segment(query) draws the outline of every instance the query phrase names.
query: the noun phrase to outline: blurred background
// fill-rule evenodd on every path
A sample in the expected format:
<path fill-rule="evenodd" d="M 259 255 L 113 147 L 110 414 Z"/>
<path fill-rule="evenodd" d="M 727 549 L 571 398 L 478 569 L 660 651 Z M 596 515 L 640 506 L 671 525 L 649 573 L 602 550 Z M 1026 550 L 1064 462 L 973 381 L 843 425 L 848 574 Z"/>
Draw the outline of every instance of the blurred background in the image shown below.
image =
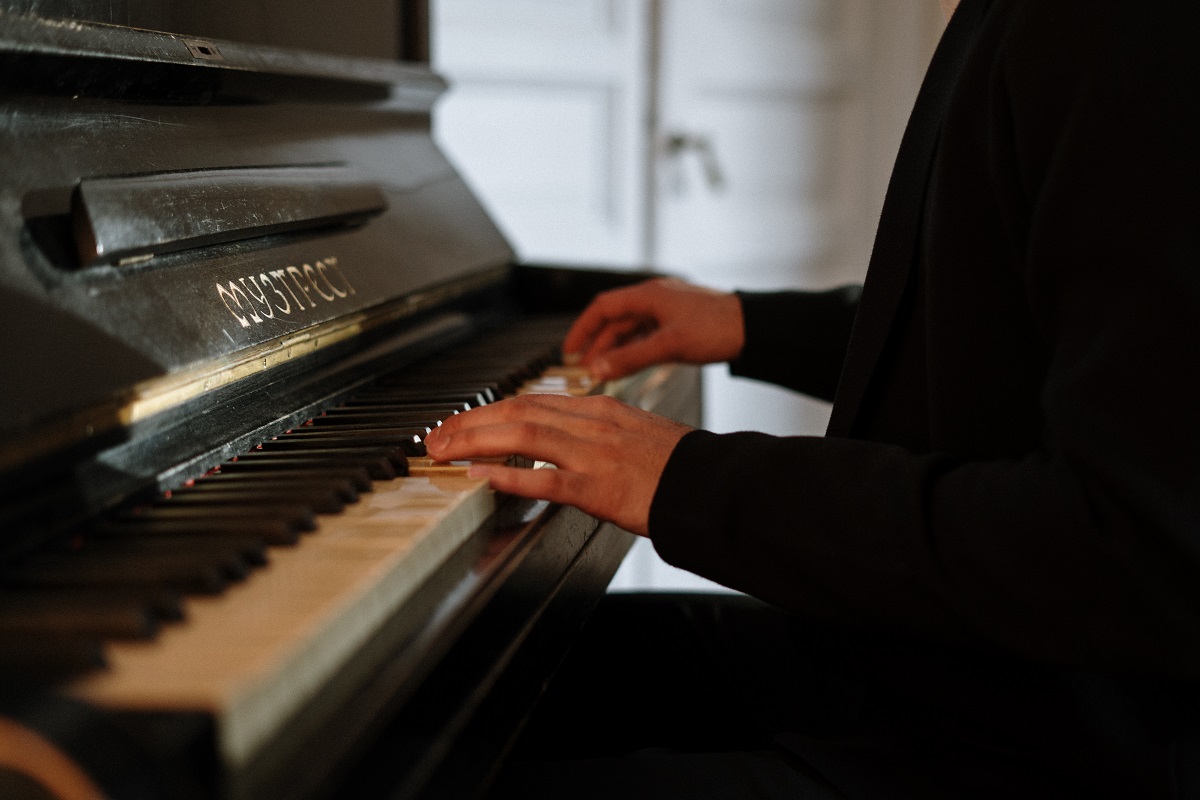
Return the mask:
<path fill-rule="evenodd" d="M 430 0 L 431 62 L 453 87 L 435 111 L 435 136 L 493 213 L 524 261 L 664 270 L 719 289 L 821 288 L 862 280 L 894 155 L 920 80 L 945 22 L 935 0 L 488 0 Z M 705 426 L 713 431 L 758 430 L 780 435 L 821 434 L 828 419 L 828 406 L 770 386 L 729 377 L 723 365 L 705 369 Z M 609 590 L 720 588 L 663 563 L 646 540 L 639 540 Z"/>

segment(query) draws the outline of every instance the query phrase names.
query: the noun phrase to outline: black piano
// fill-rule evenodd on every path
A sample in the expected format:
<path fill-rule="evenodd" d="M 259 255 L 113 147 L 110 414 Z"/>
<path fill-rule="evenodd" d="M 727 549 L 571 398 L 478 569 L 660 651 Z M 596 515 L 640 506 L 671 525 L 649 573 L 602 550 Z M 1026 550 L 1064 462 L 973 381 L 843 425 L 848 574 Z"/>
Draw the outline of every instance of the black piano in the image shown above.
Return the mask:
<path fill-rule="evenodd" d="M 496 495 L 459 465 L 425 459 L 421 438 L 445 416 L 520 391 L 610 392 L 643 407 L 697 423 L 699 377 L 694 369 L 661 368 L 603 387 L 559 363 L 558 345 L 571 317 L 594 293 L 637 276 L 516 264 L 512 249 L 431 138 L 431 112 L 445 83 L 422 64 L 339 56 L 32 14 L 0 4 L 0 764 L 0 796 L 7 798 L 160 798 L 470 797 L 484 790 L 539 693 L 630 545 L 631 536 L 572 509 Z"/>

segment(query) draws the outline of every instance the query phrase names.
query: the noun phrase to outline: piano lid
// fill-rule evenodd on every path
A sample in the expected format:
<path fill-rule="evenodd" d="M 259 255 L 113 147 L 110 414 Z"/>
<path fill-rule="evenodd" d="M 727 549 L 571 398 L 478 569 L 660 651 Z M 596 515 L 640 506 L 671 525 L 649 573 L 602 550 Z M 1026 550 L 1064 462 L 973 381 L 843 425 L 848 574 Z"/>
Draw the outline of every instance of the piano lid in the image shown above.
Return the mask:
<path fill-rule="evenodd" d="M 0 10 L 0 144 L 7 165 L 0 177 L 0 336 L 7 346 L 0 360 L 0 447 L 41 427 L 99 407 L 107 410 L 67 435 L 84 435 L 85 425 L 130 422 L 130 415 L 151 415 L 204 390 L 352 336 L 379 320 L 393 320 L 454 294 L 503 280 L 514 254 L 486 212 L 432 140 L 429 114 L 445 83 L 425 67 L 381 60 L 345 58 L 109 25 L 50 19 Z M 153 399 L 130 411 L 131 398 Z"/>

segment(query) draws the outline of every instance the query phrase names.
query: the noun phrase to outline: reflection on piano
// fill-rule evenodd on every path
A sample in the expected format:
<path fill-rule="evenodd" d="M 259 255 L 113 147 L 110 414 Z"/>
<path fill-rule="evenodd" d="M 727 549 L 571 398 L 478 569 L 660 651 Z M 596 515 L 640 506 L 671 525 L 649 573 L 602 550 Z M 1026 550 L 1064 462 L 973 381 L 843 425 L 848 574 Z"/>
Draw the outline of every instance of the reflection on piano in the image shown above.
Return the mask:
<path fill-rule="evenodd" d="M 62 22 L 0 11 L 0 153 L 0 327 L 5 345 L 0 398 L 0 788 L 3 797 L 177 797 L 468 796 L 486 784 L 543 685 L 629 545 L 630 536 L 574 510 L 497 496 L 457 464 L 434 464 L 424 457 L 422 438 L 447 415 L 521 391 L 612 392 L 633 403 L 696 423 L 697 371 L 663 367 L 613 385 L 595 387 L 559 363 L 556 349 L 570 316 L 592 294 L 634 276 L 515 265 L 512 250 L 430 138 L 430 113 L 443 83 L 424 67 L 275 50 L 120 27 Z"/>

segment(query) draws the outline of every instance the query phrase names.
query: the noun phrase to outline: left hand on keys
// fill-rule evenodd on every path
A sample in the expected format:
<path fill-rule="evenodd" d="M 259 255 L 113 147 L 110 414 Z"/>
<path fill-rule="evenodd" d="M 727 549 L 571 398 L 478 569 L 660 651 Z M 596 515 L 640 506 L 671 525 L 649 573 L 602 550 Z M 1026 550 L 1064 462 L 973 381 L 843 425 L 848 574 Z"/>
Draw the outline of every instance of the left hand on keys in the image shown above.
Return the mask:
<path fill-rule="evenodd" d="M 453 416 L 425 438 L 429 456 L 444 461 L 515 454 L 555 464 L 558 468 L 534 470 L 490 464 L 471 465 L 469 475 L 487 478 L 492 488 L 509 493 L 572 505 L 639 535 L 647 535 L 650 505 L 668 459 L 679 440 L 691 429 L 686 425 L 640 410 L 605 396 L 577 397 L 531 394 L 501 401 Z"/>

